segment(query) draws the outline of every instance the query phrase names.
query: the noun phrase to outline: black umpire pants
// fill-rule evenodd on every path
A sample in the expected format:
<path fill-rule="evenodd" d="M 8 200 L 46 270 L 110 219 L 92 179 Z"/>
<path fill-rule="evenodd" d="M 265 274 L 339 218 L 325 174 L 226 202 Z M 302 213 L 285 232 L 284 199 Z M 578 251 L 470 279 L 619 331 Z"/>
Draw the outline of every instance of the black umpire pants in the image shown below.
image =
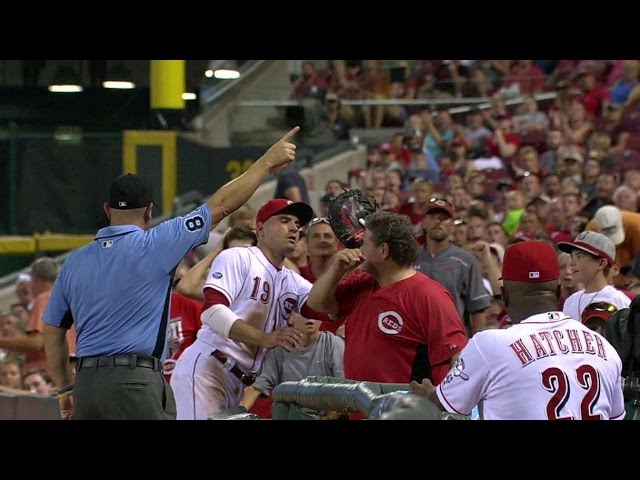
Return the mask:
<path fill-rule="evenodd" d="M 73 390 L 73 417 L 78 420 L 176 420 L 176 405 L 172 389 L 163 376 L 161 363 L 157 358 L 144 355 L 129 354 L 123 355 L 81 358 L 78 362 L 76 378 Z"/>

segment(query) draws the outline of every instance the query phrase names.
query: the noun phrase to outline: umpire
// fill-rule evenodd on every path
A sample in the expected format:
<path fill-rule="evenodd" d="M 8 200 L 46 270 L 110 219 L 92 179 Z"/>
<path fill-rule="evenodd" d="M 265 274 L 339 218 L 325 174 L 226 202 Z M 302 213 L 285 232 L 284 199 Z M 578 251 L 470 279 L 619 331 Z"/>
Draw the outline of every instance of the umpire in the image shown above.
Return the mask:
<path fill-rule="evenodd" d="M 77 371 L 72 397 L 62 397 L 60 403 L 63 418 L 88 419 L 176 419 L 176 407 L 173 392 L 162 374 L 161 358 L 165 349 L 171 285 L 176 267 L 188 251 L 208 240 L 209 233 L 222 219 L 245 203 L 274 168 L 288 164 L 295 156 L 295 145 L 289 142 L 300 128 L 296 127 L 279 140 L 239 178 L 226 184 L 204 204 L 186 216 L 170 219 L 149 230 L 153 210 L 152 185 L 142 178 L 131 174 L 121 175 L 111 184 L 108 203 L 103 206 L 111 225 L 100 230 L 93 242 L 73 253 L 63 265 L 43 317 L 45 352 L 57 386 L 73 384 L 65 335 L 67 329 L 75 323 L 77 334 Z"/>

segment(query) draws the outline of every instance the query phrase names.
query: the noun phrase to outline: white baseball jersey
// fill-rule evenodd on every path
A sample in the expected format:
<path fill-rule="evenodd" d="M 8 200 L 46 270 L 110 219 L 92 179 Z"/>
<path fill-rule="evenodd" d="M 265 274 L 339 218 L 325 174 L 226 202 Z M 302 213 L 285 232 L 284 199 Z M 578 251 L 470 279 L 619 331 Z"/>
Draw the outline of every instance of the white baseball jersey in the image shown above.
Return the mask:
<path fill-rule="evenodd" d="M 566 300 L 563 306 L 563 313 L 571 318 L 580 320 L 585 307 L 590 304 L 596 302 L 605 302 L 613 305 L 620 309 L 629 307 L 630 303 L 630 299 L 624 293 L 612 286 L 609 285 L 596 292 L 587 293 L 583 290 L 578 291 L 569 296 Z"/>
<path fill-rule="evenodd" d="M 488 330 L 477 333 L 463 350 L 444 381 L 435 389 L 441 403 L 449 412 L 469 415 L 475 405 L 479 404 L 480 416 L 484 419 L 534 420 L 553 419 L 623 419 L 625 412 L 621 380 L 621 361 L 616 351 L 605 338 L 560 312 L 551 312 L 532 316 L 505 330 Z"/>
<path fill-rule="evenodd" d="M 292 312 L 299 312 L 307 300 L 312 284 L 296 273 L 286 268 L 278 270 L 264 255 L 258 247 L 240 247 L 224 250 L 215 259 L 203 288 L 213 288 L 225 295 L 230 304 L 229 308 L 241 319 L 259 330 L 269 333 L 275 329 L 287 326 Z M 266 353 L 266 349 L 234 341 L 218 334 L 204 323 L 198 334 L 198 339 L 233 358 L 246 371 L 258 374 Z"/>

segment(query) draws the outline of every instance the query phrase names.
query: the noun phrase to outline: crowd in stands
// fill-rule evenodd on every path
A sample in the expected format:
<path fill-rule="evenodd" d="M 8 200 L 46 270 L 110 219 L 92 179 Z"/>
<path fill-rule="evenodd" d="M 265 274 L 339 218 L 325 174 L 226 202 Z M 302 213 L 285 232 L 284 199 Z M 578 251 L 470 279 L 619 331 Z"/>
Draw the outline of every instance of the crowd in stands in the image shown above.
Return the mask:
<path fill-rule="evenodd" d="M 630 294 L 640 289 L 635 259 L 640 245 L 631 246 L 632 237 L 640 240 L 640 90 L 640 63 L 635 60 L 601 61 L 588 60 L 446 61 L 352 61 L 332 60 L 323 73 L 310 61 L 304 62 L 302 76 L 293 87 L 292 99 L 317 98 L 338 106 L 341 99 L 434 99 L 487 97 L 487 107 L 476 108 L 477 103 L 451 111 L 446 107 L 434 109 L 411 105 L 340 107 L 340 118 L 357 127 L 398 127 L 385 143 L 369 146 L 365 168 L 351 171 L 349 178 L 341 179 L 346 187 L 359 187 L 382 209 L 408 215 L 415 227 L 416 240 L 420 246 L 426 244 L 424 217 L 432 198 L 446 199 L 452 207 L 451 243 L 474 253 L 485 273 L 492 257 L 480 253 L 490 251 L 498 264 L 504 250 L 511 242 L 529 239 L 547 240 L 553 244 L 574 239 L 582 230 L 601 230 L 596 213 L 609 204 L 622 212 L 621 228 L 628 232 L 623 245 L 618 243 L 612 283 Z M 489 292 L 496 295 L 496 288 L 485 274 L 484 281 Z M 563 288 L 571 283 L 571 268 L 567 268 Z M 325 208 L 332 195 L 328 191 L 320 202 Z M 538 93 L 551 93 L 539 101 L 535 98 Z M 605 209 L 599 217 L 604 218 L 612 211 Z"/>
<path fill-rule="evenodd" d="M 635 60 L 613 61 L 570 60 L 464 61 L 351 61 L 333 60 L 325 72 L 318 72 L 313 61 L 304 61 L 300 78 L 293 87 L 292 99 L 314 99 L 322 102 L 325 120 L 331 124 L 336 139 L 348 139 L 350 127 L 397 127 L 385 143 L 369 146 L 365 165 L 325 184 L 318 215 L 305 230 L 287 265 L 312 282 L 325 270 L 329 259 L 341 247 L 325 218 L 330 200 L 349 188 L 359 188 L 381 209 L 406 215 L 414 226 L 416 244 L 427 247 L 430 238 L 424 216 L 440 201 L 440 217 L 433 220 L 456 248 L 467 251 L 489 300 L 475 310 L 467 303 L 468 311 L 460 311 L 461 317 L 471 317 L 483 311 L 482 329 L 509 327 L 501 302 L 499 274 L 505 250 L 512 242 L 537 239 L 552 243 L 571 242 L 584 230 L 598 230 L 611 238 L 616 247 L 615 263 L 607 274 L 608 282 L 632 299 L 640 289 L 640 212 L 640 63 Z M 348 108 L 340 104 L 342 99 L 443 99 L 487 96 L 489 108 L 469 108 L 460 113 L 398 104 Z M 0 337 L 23 336 L 34 301 L 27 278 L 16 286 L 17 303 L 0 316 Z M 42 369 L 22 375 L 19 355 L 0 349 L 0 386 L 41 392 L 40 381 L 31 377 L 38 372 L 46 385 L 51 380 Z M 203 275 L 219 251 L 227 247 L 224 230 L 213 232 L 209 245 L 185 259 L 177 274 L 178 279 L 210 252 L 194 283 L 194 299 L 199 294 Z M 574 278 L 574 267 L 569 255 L 557 249 L 561 267 L 562 301 L 585 286 Z M 255 229 L 255 211 L 248 206 L 235 213 L 223 228 Z M 281 196 L 296 190 L 296 202 L 308 194 L 293 181 L 283 182 Z M 608 219 L 626 232 L 623 241 L 606 231 Z M 344 327 L 322 318 L 323 328 L 344 335 Z M 455 289 L 463 296 L 478 290 L 469 282 Z M 537 101 L 535 93 L 555 92 L 549 100 Z M 477 330 L 464 318 L 470 335 Z"/>

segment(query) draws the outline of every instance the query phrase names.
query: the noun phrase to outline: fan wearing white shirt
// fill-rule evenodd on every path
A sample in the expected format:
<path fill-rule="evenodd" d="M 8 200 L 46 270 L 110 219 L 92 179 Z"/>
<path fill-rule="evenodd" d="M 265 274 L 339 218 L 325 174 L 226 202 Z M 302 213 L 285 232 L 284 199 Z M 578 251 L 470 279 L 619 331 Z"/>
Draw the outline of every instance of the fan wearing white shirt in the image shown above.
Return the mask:
<path fill-rule="evenodd" d="M 586 231 L 579 234 L 573 242 L 558 242 L 558 248 L 571 255 L 570 267 L 573 271 L 576 281 L 582 283 L 585 288 L 574 293 L 568 297 L 564 304 L 563 311 L 568 317 L 579 320 L 586 306 L 595 302 L 605 302 L 615 306 L 619 309 L 629 307 L 630 299 L 622 292 L 609 284 L 607 278 L 613 265 L 616 251 L 614 243 L 607 237 L 599 233 Z"/>

